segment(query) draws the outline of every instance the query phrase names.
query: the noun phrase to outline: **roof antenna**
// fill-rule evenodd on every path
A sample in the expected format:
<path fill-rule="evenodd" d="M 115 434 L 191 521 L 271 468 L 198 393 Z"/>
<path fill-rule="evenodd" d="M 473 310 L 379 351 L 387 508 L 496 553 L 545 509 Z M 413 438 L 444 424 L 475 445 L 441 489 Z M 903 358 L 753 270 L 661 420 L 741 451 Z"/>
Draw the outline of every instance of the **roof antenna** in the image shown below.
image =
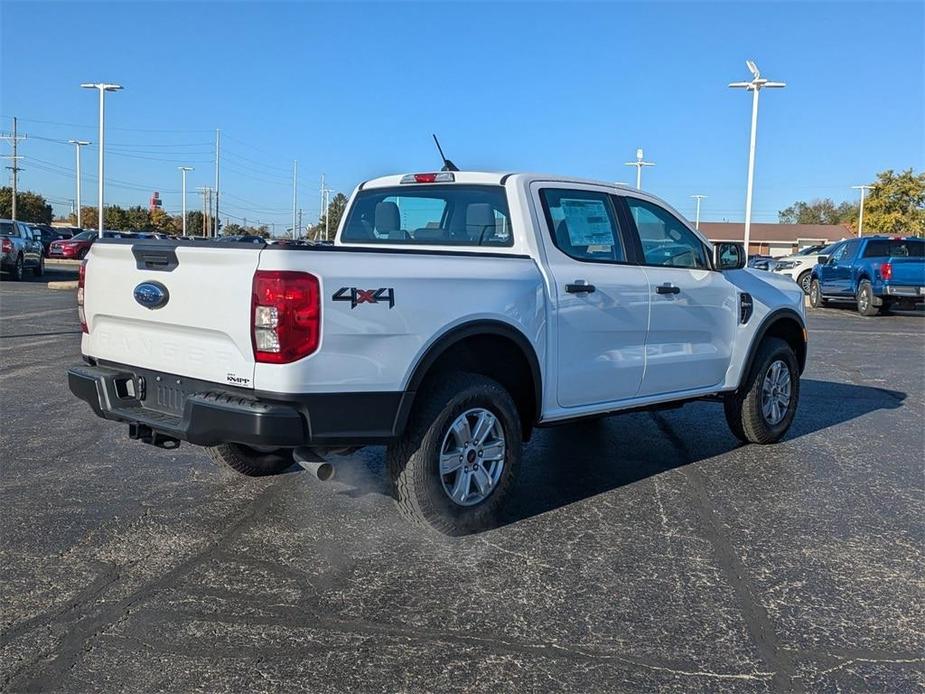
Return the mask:
<path fill-rule="evenodd" d="M 443 162 L 443 166 L 441 171 L 448 171 L 452 172 L 459 171 L 458 167 L 445 157 L 445 156 L 436 135 L 432 134 L 435 143 L 439 153 L 440 157 Z"/>

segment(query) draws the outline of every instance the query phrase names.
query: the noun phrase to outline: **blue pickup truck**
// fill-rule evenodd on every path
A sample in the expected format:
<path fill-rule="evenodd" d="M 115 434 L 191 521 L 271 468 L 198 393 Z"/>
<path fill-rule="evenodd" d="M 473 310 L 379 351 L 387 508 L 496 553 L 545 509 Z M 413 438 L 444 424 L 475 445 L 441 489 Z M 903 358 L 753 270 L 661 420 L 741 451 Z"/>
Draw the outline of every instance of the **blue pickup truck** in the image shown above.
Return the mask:
<path fill-rule="evenodd" d="M 856 303 L 859 314 L 866 316 L 888 311 L 892 306 L 912 306 L 925 300 L 925 239 L 913 237 L 866 236 L 844 241 L 836 245 L 827 256 L 820 256 L 819 262 L 812 270 L 810 288 L 810 302 L 813 307 L 821 307 L 832 301 L 848 301 Z"/>

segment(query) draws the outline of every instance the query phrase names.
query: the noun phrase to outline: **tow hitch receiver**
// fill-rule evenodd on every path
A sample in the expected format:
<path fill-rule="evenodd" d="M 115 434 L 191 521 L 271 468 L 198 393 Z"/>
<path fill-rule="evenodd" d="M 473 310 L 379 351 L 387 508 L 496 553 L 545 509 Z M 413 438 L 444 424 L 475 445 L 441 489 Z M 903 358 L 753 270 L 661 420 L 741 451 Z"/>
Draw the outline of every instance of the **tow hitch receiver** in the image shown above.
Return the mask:
<path fill-rule="evenodd" d="M 149 426 L 132 421 L 129 425 L 129 438 L 139 440 L 144 443 L 168 450 L 177 449 L 180 445 L 180 440 L 163 434 L 154 430 Z"/>

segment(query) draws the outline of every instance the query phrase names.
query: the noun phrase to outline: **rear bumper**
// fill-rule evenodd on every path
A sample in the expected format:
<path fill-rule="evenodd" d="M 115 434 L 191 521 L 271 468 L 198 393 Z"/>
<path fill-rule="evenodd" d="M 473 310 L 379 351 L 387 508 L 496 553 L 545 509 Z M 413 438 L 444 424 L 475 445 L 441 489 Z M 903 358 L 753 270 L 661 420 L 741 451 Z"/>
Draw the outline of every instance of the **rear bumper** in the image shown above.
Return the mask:
<path fill-rule="evenodd" d="M 910 298 L 921 300 L 925 297 L 925 287 L 917 286 L 887 285 L 884 292 L 886 295 L 899 297 Z"/>
<path fill-rule="evenodd" d="M 396 437 L 404 427 L 413 394 L 408 392 L 364 393 L 319 393 L 296 395 L 267 394 L 126 366 L 105 364 L 75 366 L 68 370 L 68 384 L 72 393 L 89 404 L 98 417 L 148 428 L 161 435 L 204 446 L 211 446 L 230 442 L 258 446 L 291 447 L 303 445 L 326 446 L 346 446 L 386 443 Z"/>

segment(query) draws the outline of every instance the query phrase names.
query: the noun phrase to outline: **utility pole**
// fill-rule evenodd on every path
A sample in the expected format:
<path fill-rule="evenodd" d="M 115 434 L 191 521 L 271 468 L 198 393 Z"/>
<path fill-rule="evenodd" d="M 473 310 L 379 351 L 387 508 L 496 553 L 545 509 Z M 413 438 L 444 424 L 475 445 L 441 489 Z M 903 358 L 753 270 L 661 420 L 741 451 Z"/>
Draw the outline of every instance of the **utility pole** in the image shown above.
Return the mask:
<path fill-rule="evenodd" d="M 786 86 L 784 82 L 773 82 L 761 77 L 759 70 L 753 61 L 747 59 L 746 63 L 748 70 L 753 74 L 753 79 L 749 82 L 737 82 L 728 84 L 729 88 L 739 88 L 753 91 L 750 139 L 747 182 L 745 220 L 744 227 L 744 241 L 746 258 L 749 254 L 750 232 L 752 209 L 754 172 L 759 93 L 762 88 L 782 88 Z"/>
<path fill-rule="evenodd" d="M 67 141 L 75 145 L 76 159 L 76 203 L 77 211 L 76 213 L 77 219 L 76 223 L 78 228 L 82 228 L 81 192 L 81 147 L 89 145 L 90 141 L 72 140 Z"/>
<path fill-rule="evenodd" d="M 644 161 L 644 153 L 642 148 L 638 148 L 636 151 L 636 161 L 632 162 L 626 162 L 625 165 L 636 167 L 637 170 L 636 175 L 636 188 L 641 190 L 641 172 L 643 167 L 652 166 L 656 165 L 653 163 Z"/>
<path fill-rule="evenodd" d="M 200 187 L 196 190 L 201 193 L 202 197 L 202 218 L 203 216 L 201 233 L 204 238 L 206 235 L 208 213 L 207 210 L 207 193 L 210 189 L 207 187 Z"/>
<path fill-rule="evenodd" d="M 187 212 L 186 207 L 187 203 L 186 184 L 188 172 L 194 170 L 192 167 L 180 166 L 179 169 L 181 173 L 182 205 L 181 203 L 182 215 L 182 235 L 187 235 Z"/>
<path fill-rule="evenodd" d="M 21 169 L 18 164 L 19 159 L 21 158 L 18 154 L 18 140 L 25 139 L 25 135 L 20 136 L 17 132 L 17 117 L 12 117 L 12 131 L 10 135 L 6 135 L 1 139 L 6 139 L 11 142 L 12 152 L 11 156 L 3 157 L 11 159 L 12 165 L 7 167 L 12 171 L 12 190 L 11 217 L 14 222 L 17 218 L 17 202 L 18 180 L 18 173 Z"/>
<path fill-rule="evenodd" d="M 325 241 L 330 239 L 329 227 L 330 215 L 330 194 L 333 190 L 329 188 L 323 188 L 324 199 L 325 221 Z"/>
<path fill-rule="evenodd" d="M 865 192 L 874 188 L 870 185 L 860 185 L 851 187 L 854 189 L 860 190 L 860 203 L 859 212 L 858 231 L 857 236 L 860 237 L 863 232 L 863 221 L 865 198 Z"/>
<path fill-rule="evenodd" d="M 299 208 L 298 213 L 298 232 L 297 236 L 294 237 L 297 239 L 301 239 L 302 223 L 302 210 L 303 209 Z"/>
<path fill-rule="evenodd" d="M 293 160 L 293 188 L 292 211 L 292 223 L 293 239 L 297 231 L 297 200 L 298 196 L 297 192 L 298 182 L 298 164 L 297 160 Z"/>
<path fill-rule="evenodd" d="M 219 202 L 220 180 L 220 130 L 216 128 L 215 161 L 215 211 L 216 227 L 214 232 L 217 236 L 219 224 Z"/>
<path fill-rule="evenodd" d="M 696 199 L 696 214 L 695 229 L 699 230 L 700 217 L 701 205 L 701 200 L 709 196 L 698 194 L 694 195 L 691 195 L 691 197 Z"/>
<path fill-rule="evenodd" d="M 320 200 L 319 228 L 318 234 L 320 237 L 320 222 L 323 215 L 326 220 L 327 212 L 325 206 L 325 174 L 321 173 Z"/>

